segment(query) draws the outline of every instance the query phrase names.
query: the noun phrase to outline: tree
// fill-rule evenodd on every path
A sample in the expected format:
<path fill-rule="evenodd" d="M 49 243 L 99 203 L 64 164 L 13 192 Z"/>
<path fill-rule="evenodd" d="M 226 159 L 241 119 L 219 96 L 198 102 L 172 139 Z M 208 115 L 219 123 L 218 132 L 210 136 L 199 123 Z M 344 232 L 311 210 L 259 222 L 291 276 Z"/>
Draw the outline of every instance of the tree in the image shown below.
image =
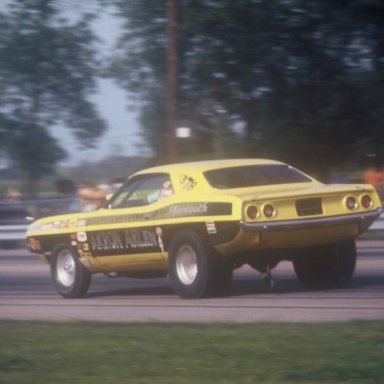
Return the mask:
<path fill-rule="evenodd" d="M 166 21 L 165 14 L 166 10 L 165 1 L 152 1 L 148 0 L 138 1 L 115 0 L 114 3 L 125 22 L 122 33 L 113 57 L 108 64 L 106 75 L 115 78 L 121 86 L 134 96 L 134 102 L 140 106 L 141 110 L 140 121 L 143 128 L 143 136 L 152 148 L 158 148 L 157 154 L 165 148 L 158 144 L 164 142 L 165 128 L 165 107 L 166 65 L 165 61 L 166 41 L 165 32 Z"/>
<path fill-rule="evenodd" d="M 383 151 L 383 113 L 380 104 L 382 93 L 384 42 L 384 29 L 382 21 L 384 4 L 378 0 L 346 0 L 342 2 L 326 0 L 180 0 L 179 5 L 179 114 L 194 123 L 201 133 L 218 129 L 219 125 L 211 123 L 216 106 L 226 111 L 226 120 L 221 123 L 230 127 L 235 122 L 243 124 L 243 140 L 240 153 L 233 150 L 234 144 L 225 149 L 227 155 L 276 157 L 297 164 L 326 178 L 329 168 L 345 163 L 364 144 L 365 150 Z M 130 91 L 140 95 L 143 125 L 154 149 L 160 152 L 159 139 L 164 132 L 165 58 L 165 2 L 115 0 L 115 4 L 126 23 L 119 45 L 118 55 L 113 58 L 112 73 Z M 209 112 L 206 105 L 214 106 Z"/>
<path fill-rule="evenodd" d="M 28 183 L 30 193 L 35 193 L 35 183 L 43 175 L 53 171 L 54 164 L 64 157 L 65 153 L 58 142 L 52 136 L 49 129 L 54 129 L 59 123 L 64 124 L 73 130 L 80 143 L 87 146 L 92 146 L 105 129 L 105 123 L 98 114 L 94 106 L 87 98 L 88 94 L 95 91 L 95 77 L 98 73 L 99 64 L 95 49 L 96 38 L 91 29 L 91 17 L 87 15 L 71 23 L 61 16 L 55 0 L 13 0 L 9 6 L 7 14 L 0 14 L 0 28 L 2 32 L 0 36 L 0 132 L 2 145 L 8 152 L 11 159 L 22 169 Z"/>

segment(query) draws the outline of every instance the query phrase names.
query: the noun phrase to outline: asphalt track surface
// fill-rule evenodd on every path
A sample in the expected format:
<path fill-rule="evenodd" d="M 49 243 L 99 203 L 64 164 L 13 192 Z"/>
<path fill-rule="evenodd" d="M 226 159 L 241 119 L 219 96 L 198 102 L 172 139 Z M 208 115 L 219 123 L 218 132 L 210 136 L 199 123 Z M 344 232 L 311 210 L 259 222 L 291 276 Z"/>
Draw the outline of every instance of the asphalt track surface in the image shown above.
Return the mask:
<path fill-rule="evenodd" d="M 384 319 L 384 242 L 358 242 L 358 261 L 354 277 L 348 285 L 338 289 L 316 290 L 306 290 L 298 282 L 290 263 L 283 262 L 272 272 L 276 283 L 273 291 L 266 287 L 260 275 L 253 269 L 245 267 L 235 271 L 230 297 L 196 300 L 183 300 L 174 294 L 167 278 L 157 279 L 145 279 L 109 278 L 103 275 L 94 275 L 89 293 L 84 299 L 63 299 L 57 294 L 52 285 L 48 266 L 24 250 L 0 250 L 0 320 L 94 321 L 123 322 L 216 322 L 242 323 L 265 322 L 321 322 L 378 319 Z"/>

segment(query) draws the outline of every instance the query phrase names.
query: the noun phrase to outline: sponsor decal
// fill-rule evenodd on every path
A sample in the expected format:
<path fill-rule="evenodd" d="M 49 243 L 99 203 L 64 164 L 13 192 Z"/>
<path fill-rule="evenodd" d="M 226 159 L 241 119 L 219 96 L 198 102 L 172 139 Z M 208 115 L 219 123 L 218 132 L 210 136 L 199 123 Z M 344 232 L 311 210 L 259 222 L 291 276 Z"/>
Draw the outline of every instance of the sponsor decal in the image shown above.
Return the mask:
<path fill-rule="evenodd" d="M 53 229 L 59 229 L 61 226 L 61 222 L 62 221 L 58 220 L 54 222 L 53 225 Z"/>
<path fill-rule="evenodd" d="M 206 221 L 206 226 L 208 234 L 217 234 L 217 230 L 216 227 L 215 222 L 211 221 L 207 222 Z"/>
<path fill-rule="evenodd" d="M 185 191 L 191 191 L 197 184 L 197 183 L 193 178 L 188 176 L 184 174 L 180 174 L 179 177 L 179 181 Z"/>
<path fill-rule="evenodd" d="M 147 221 L 147 220 L 152 218 L 153 217 L 148 217 L 148 214 L 145 215 L 141 214 L 129 214 L 127 215 L 117 215 L 101 217 L 90 218 L 86 223 L 86 225 L 90 226 L 94 225 L 115 224 L 123 223 L 136 222 Z"/>
<path fill-rule="evenodd" d="M 164 251 L 164 244 L 162 238 L 162 231 L 161 227 L 157 227 L 155 231 L 158 239 L 158 243 L 160 248 L 163 253 Z"/>
<path fill-rule="evenodd" d="M 77 227 L 82 227 L 86 226 L 87 222 L 85 219 L 78 219 L 77 222 Z"/>
<path fill-rule="evenodd" d="M 77 235 L 77 240 L 80 242 L 86 242 L 87 240 L 87 236 L 85 232 L 78 232 Z"/>
<path fill-rule="evenodd" d="M 59 227 L 61 228 L 59 229 L 68 228 L 69 226 L 69 220 L 62 220 L 60 223 Z"/>
<path fill-rule="evenodd" d="M 32 225 L 27 229 L 30 231 L 41 231 L 54 230 L 65 229 L 71 227 L 85 227 L 86 225 L 86 220 L 84 219 L 72 219 L 70 220 L 67 219 L 63 220 L 57 220 L 52 222 L 41 224 L 36 225 Z"/>
<path fill-rule="evenodd" d="M 162 231 L 161 227 L 157 227 L 155 233 L 156 231 L 156 235 L 161 236 L 162 236 Z"/>
<path fill-rule="evenodd" d="M 28 232 L 40 231 L 42 230 L 42 226 L 41 225 L 37 225 L 31 224 L 29 228 L 28 227 Z"/>

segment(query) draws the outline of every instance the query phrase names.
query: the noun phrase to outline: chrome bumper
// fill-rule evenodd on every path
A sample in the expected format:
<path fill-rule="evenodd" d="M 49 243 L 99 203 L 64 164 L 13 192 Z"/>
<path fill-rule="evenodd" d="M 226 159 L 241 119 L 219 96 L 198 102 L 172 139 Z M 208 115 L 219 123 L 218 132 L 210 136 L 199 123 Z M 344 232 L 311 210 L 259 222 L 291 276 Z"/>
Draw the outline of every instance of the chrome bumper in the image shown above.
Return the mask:
<path fill-rule="evenodd" d="M 326 227 L 329 226 L 335 226 L 355 224 L 359 226 L 359 233 L 365 231 L 375 220 L 382 212 L 384 210 L 380 208 L 374 211 L 363 212 L 352 214 L 337 216 L 291 220 L 278 221 L 248 222 L 240 221 L 240 225 L 245 231 L 252 232 L 263 232 L 271 230 L 275 231 L 282 230 L 295 230 Z"/>

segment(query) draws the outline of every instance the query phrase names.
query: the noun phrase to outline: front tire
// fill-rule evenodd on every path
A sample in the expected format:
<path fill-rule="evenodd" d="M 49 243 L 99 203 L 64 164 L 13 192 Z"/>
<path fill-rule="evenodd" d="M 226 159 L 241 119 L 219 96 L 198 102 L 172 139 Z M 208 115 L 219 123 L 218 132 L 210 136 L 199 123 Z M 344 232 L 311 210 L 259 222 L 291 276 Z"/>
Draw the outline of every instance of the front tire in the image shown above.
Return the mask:
<path fill-rule="evenodd" d="M 81 263 L 76 252 L 68 246 L 60 245 L 54 251 L 50 263 L 52 280 L 55 287 L 59 294 L 65 298 L 76 298 L 83 297 L 87 292 L 89 288 L 91 280 L 91 274 Z"/>
<path fill-rule="evenodd" d="M 169 272 L 172 285 L 176 293 L 183 299 L 200 298 L 210 296 L 224 295 L 228 293 L 231 284 L 233 271 L 232 264 L 222 256 L 217 253 L 212 246 L 203 241 L 195 231 L 187 229 L 178 232 L 173 238 L 170 244 L 169 253 Z"/>
<path fill-rule="evenodd" d="M 301 253 L 293 259 L 293 263 L 294 269 L 299 280 L 302 284 L 309 287 L 336 286 L 340 286 L 346 283 L 352 278 L 356 263 L 356 249 L 354 240 L 350 240 L 326 246 L 318 247 Z"/>

